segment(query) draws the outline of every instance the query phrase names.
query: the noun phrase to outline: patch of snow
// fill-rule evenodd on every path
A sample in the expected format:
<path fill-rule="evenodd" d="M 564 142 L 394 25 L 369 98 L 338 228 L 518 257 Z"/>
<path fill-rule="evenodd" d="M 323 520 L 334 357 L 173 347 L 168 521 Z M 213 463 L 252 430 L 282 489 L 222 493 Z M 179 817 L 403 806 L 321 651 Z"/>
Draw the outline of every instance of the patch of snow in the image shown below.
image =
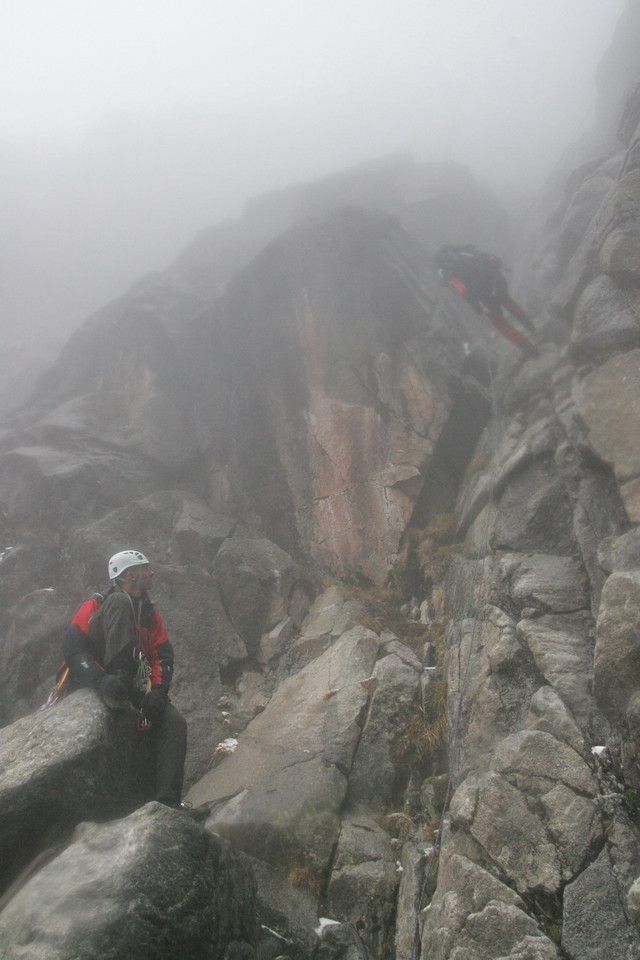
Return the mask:
<path fill-rule="evenodd" d="M 316 935 L 322 940 L 323 933 L 325 929 L 330 926 L 341 926 L 341 922 L 327 918 L 322 918 L 322 916 L 319 920 L 319 926 L 315 930 Z"/>
<path fill-rule="evenodd" d="M 605 746 L 594 746 L 591 751 L 594 756 L 600 757 L 603 753 L 607 751 L 607 747 Z"/>
<path fill-rule="evenodd" d="M 285 943 L 289 943 L 290 942 L 276 931 L 265 925 L 261 923 L 261 929 L 264 930 L 275 938 Z"/>

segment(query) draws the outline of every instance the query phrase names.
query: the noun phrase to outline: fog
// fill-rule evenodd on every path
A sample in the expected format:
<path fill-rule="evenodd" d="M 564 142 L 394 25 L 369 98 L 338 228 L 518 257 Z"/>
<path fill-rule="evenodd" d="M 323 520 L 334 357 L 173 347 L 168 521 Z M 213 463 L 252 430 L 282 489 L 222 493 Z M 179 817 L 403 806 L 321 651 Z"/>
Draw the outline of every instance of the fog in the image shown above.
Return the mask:
<path fill-rule="evenodd" d="M 126 0 L 25 0 L 3 7 L 0 69 L 5 102 L 0 121 L 0 198 L 3 224 L 0 329 L 5 342 L 57 340 L 146 271 L 163 268 L 198 231 L 223 218 L 238 216 L 251 196 L 391 153 L 410 152 L 418 161 L 449 160 L 462 163 L 500 194 L 533 196 L 568 144 L 594 127 L 596 68 L 611 39 L 625 0 L 418 0 L 246 0 L 238 4 L 199 0 Z"/>

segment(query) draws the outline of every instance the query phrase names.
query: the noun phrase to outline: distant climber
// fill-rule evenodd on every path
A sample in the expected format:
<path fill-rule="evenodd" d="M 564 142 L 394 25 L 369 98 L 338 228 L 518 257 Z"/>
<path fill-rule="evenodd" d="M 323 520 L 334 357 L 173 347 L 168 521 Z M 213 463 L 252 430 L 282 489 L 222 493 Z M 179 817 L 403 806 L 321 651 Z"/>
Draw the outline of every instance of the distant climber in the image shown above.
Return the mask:
<path fill-rule="evenodd" d="M 504 317 L 503 307 L 513 316 L 532 334 L 536 330 L 525 311 L 509 295 L 507 282 L 502 272 L 503 265 L 501 259 L 472 245 L 443 247 L 437 254 L 435 259 L 441 281 L 466 299 L 475 311 L 481 315 L 486 314 L 493 325 L 506 339 L 527 353 L 536 352 L 533 344 Z"/>
<path fill-rule="evenodd" d="M 148 597 L 154 574 L 146 557 L 138 550 L 124 550 L 112 556 L 107 565 L 111 585 L 104 595 L 95 595 L 80 606 L 73 618 L 63 643 L 64 658 L 73 682 L 77 685 L 96 689 L 109 709 L 139 711 L 137 726 L 153 739 L 156 779 L 155 800 L 175 808 L 188 807 L 181 802 L 187 739 L 187 723 L 170 701 L 168 695 L 173 673 L 174 653 L 163 622 Z"/>

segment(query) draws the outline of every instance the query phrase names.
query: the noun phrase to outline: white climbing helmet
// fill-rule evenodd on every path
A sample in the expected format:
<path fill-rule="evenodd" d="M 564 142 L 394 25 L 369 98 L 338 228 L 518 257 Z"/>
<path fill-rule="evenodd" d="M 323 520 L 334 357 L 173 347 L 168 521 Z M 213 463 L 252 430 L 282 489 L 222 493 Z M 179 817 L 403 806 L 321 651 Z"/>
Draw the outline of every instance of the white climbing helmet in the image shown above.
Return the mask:
<path fill-rule="evenodd" d="M 128 568 L 140 565 L 149 564 L 149 560 L 141 552 L 134 550 L 125 550 L 117 553 L 111 557 L 108 563 L 108 571 L 110 580 L 114 580 L 121 576 Z"/>

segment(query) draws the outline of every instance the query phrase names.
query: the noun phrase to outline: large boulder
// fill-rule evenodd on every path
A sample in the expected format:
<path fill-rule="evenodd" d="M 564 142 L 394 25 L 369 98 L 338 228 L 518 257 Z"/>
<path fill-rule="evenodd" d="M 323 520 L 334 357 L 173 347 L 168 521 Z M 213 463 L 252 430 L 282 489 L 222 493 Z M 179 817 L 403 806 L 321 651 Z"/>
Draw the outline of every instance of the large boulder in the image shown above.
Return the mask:
<path fill-rule="evenodd" d="M 20 602 L 6 612 L 8 625 L 0 650 L 0 725 L 13 721 L 37 708 L 45 701 L 54 682 L 53 678 L 62 661 L 62 640 L 70 621 L 74 607 L 51 586 L 34 591 L 21 598 Z"/>
<path fill-rule="evenodd" d="M 629 731 L 629 738 L 633 756 L 637 755 L 637 749 L 634 745 L 640 730 L 640 706 L 638 695 L 638 678 L 640 674 L 640 639 L 638 635 L 637 611 L 640 604 L 640 572 L 635 570 L 623 570 L 611 575 L 606 582 L 603 591 L 597 629 L 593 668 L 593 683 L 596 700 L 604 713 L 615 725 Z"/>
<path fill-rule="evenodd" d="M 504 776 L 492 772 L 478 782 L 473 819 L 469 827 L 471 834 L 491 860 L 495 862 L 507 880 L 521 895 L 536 890 L 549 894 L 558 893 L 562 880 L 562 869 L 559 854 L 542 821 L 528 806 L 526 796 Z M 451 814 L 454 824 L 458 819 L 458 799 L 454 797 Z M 461 791 L 466 792 L 468 785 L 463 785 Z"/>
<path fill-rule="evenodd" d="M 383 816 L 391 807 L 398 790 L 399 775 L 398 742 L 408 726 L 412 713 L 418 709 L 422 666 L 404 645 L 397 642 L 386 648 L 388 652 L 379 659 L 372 672 L 367 716 L 349 778 L 348 801 L 356 807 L 361 804 Z M 371 788 L 372 782 L 376 784 L 375 792 Z"/>
<path fill-rule="evenodd" d="M 634 349 L 624 354 L 615 356 L 576 382 L 574 393 L 577 414 L 582 418 L 588 431 L 588 441 L 596 454 L 603 460 L 612 466 L 620 486 L 621 492 L 630 520 L 637 521 L 640 517 L 640 491 L 637 484 L 640 473 L 640 433 L 638 429 L 638 391 L 640 384 L 639 364 L 640 350 Z"/>
<path fill-rule="evenodd" d="M 499 503 L 499 514 L 492 533 L 491 546 L 496 549 L 526 552 L 555 553 L 559 555 L 570 555 L 575 552 L 575 542 L 572 527 L 573 516 L 565 484 L 552 458 L 540 456 L 522 465 L 519 471 L 511 476 Z"/>
<path fill-rule="evenodd" d="M 382 957 L 393 933 L 396 895 L 401 873 L 398 868 L 388 836 L 372 817 L 356 815 L 343 820 L 334 858 L 328 888 L 328 912 L 330 917 L 349 924 L 357 930 L 371 957 Z"/>
<path fill-rule="evenodd" d="M 447 960 L 455 944 L 455 956 L 463 960 L 496 960 L 500 957 L 518 957 L 524 960 L 556 960 L 558 953 L 551 941 L 546 938 L 535 922 L 527 915 L 525 903 L 515 891 L 465 856 L 448 853 L 442 856 L 439 874 L 441 883 L 426 914 L 422 931 L 422 952 L 434 960 Z"/>
<path fill-rule="evenodd" d="M 640 100 L 640 86 L 636 86 L 628 102 L 625 120 L 629 145 L 621 174 L 600 215 L 600 259 L 603 269 L 619 279 L 637 284 L 640 279 L 640 269 L 638 265 L 640 258 L 640 163 L 638 159 L 638 145 L 640 141 L 640 124 L 638 120 L 638 104 Z M 633 131 L 633 121 L 637 124 Z"/>
<path fill-rule="evenodd" d="M 35 530 L 41 527 L 49 530 L 72 529 L 86 522 L 86 517 L 98 515 L 129 500 L 131 491 L 135 490 L 138 497 L 153 492 L 159 485 L 151 464 L 143 457 L 110 448 L 97 442 L 83 441 L 79 450 L 65 433 L 46 444 L 35 439 L 30 443 L 24 442 L 0 454 L 0 507 L 14 529 Z"/>
<path fill-rule="evenodd" d="M 25 595 L 35 590 L 46 589 L 50 590 L 59 580 L 60 567 L 59 562 L 59 543 L 56 533 L 46 528 L 40 528 L 27 533 L 16 542 L 10 523 L 6 521 L 0 528 L 3 545 L 0 555 L 0 595 L 1 605 L 0 618 L 6 622 L 10 622 L 11 617 L 6 617 L 6 611 L 19 601 Z"/>
<path fill-rule="evenodd" d="M 255 882 L 247 861 L 182 813 L 152 802 L 126 818 L 103 824 L 82 823 L 76 830 L 70 844 L 19 891 L 0 914 L 0 952 L 5 960 L 35 960 L 44 956 L 53 960 L 105 960 L 129 960 L 133 957 L 150 960 L 175 960 L 176 956 L 201 960 L 222 960 L 231 957 L 252 957 L 257 938 Z"/>
<path fill-rule="evenodd" d="M 88 585 L 103 584 L 107 576 L 107 558 L 126 545 L 134 545 L 143 550 L 150 559 L 161 570 L 166 566 L 182 566 L 191 565 L 207 569 L 224 540 L 233 532 L 235 522 L 232 517 L 213 510 L 200 498 L 182 489 L 166 489 L 135 499 L 128 499 L 120 506 L 102 513 L 99 518 L 87 520 L 68 534 L 63 552 L 65 579 L 77 590 L 86 590 Z"/>
<path fill-rule="evenodd" d="M 632 886 L 640 871 L 640 837 L 636 828 L 623 816 L 619 816 L 613 824 L 599 856 L 566 888 L 564 896 L 564 914 L 562 928 L 562 947 L 568 957 L 584 960 L 617 960 L 621 957 L 640 958 L 640 933 L 625 909 L 625 902 Z"/>
<path fill-rule="evenodd" d="M 136 712 L 110 713 L 92 690 L 79 690 L 45 710 L 23 718 L 0 731 L 0 861 L 3 865 L 0 880 L 5 884 L 14 878 L 25 863 L 50 843 L 58 840 L 81 820 L 90 818 L 100 820 L 130 812 L 153 795 L 153 767 L 149 739 L 136 732 Z"/>
<path fill-rule="evenodd" d="M 518 635 L 530 650 L 540 674 L 556 691 L 569 707 L 575 717 L 584 722 L 594 713 L 594 705 L 591 689 L 593 669 L 593 639 L 594 627 L 590 615 L 584 611 L 573 614 L 550 614 L 521 620 L 518 624 Z"/>
<path fill-rule="evenodd" d="M 456 787 L 471 771 L 486 770 L 488 760 L 497 742 L 508 732 L 521 728 L 535 693 L 543 683 L 530 651 L 519 636 L 515 622 L 499 608 L 485 607 L 477 618 L 466 618 L 452 625 L 447 637 L 446 678 L 448 687 L 447 716 L 449 728 L 456 731 L 455 747 L 451 754 L 451 776 Z"/>
<path fill-rule="evenodd" d="M 610 276 L 603 274 L 597 277 L 583 292 L 575 308 L 576 317 L 572 329 L 571 340 L 577 355 L 582 359 L 603 361 L 616 353 L 621 353 L 640 346 L 640 329 L 637 318 L 639 304 L 637 292 L 631 291 L 623 291 Z"/>
<path fill-rule="evenodd" d="M 610 536 L 600 542 L 598 552 L 598 560 L 603 570 L 608 574 L 615 572 L 630 570 L 640 570 L 640 529 L 634 528 L 626 533 L 616 536 Z"/>
<path fill-rule="evenodd" d="M 361 731 L 362 719 L 369 696 L 367 686 L 378 654 L 379 638 L 372 632 L 361 627 L 352 629 L 319 657 L 279 685 L 265 709 L 248 725 L 235 751 L 201 779 L 187 795 L 196 805 L 209 804 L 211 812 L 206 822 L 209 828 L 229 837 L 243 849 L 275 865 L 288 864 L 290 868 L 305 868 L 318 878 L 327 868 L 339 832 L 340 815 L 347 792 L 348 779 Z"/>
<path fill-rule="evenodd" d="M 588 582 L 583 565 L 573 557 L 536 553 L 523 554 L 507 552 L 499 557 L 497 574 L 500 578 L 497 588 L 497 595 L 503 603 L 506 597 L 515 602 L 522 608 L 532 608 L 539 612 L 571 613 L 589 608 Z"/>

